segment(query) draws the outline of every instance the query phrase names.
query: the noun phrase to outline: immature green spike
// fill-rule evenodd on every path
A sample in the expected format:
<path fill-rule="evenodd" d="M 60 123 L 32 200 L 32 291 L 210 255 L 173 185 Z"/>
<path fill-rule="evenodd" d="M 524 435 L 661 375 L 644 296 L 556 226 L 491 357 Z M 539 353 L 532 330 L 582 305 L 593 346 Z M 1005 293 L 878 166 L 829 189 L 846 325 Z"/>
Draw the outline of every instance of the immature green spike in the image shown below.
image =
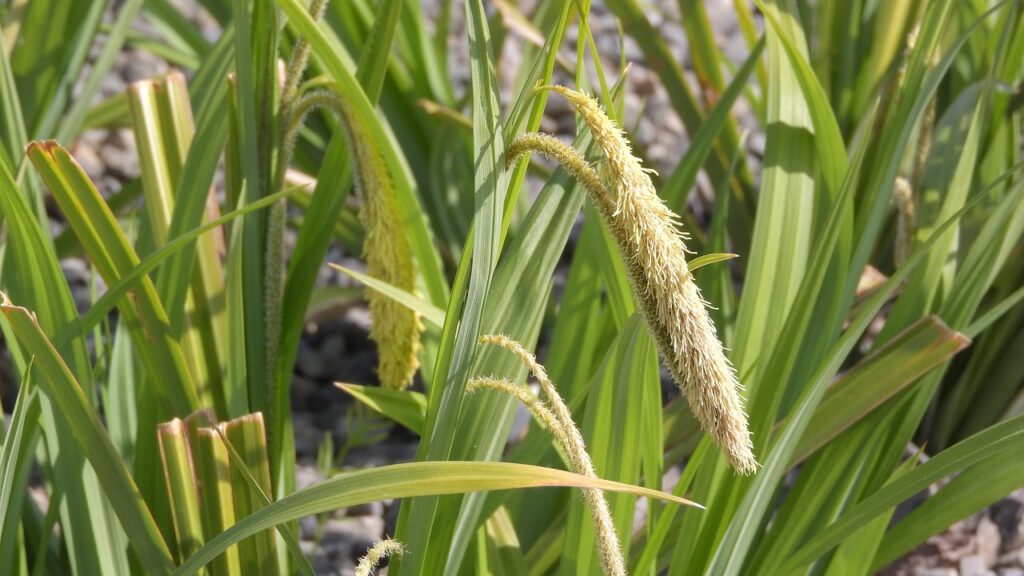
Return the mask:
<path fill-rule="evenodd" d="M 352 152 L 355 190 L 362 201 L 359 217 L 366 230 L 363 249 L 369 275 L 411 293 L 415 292 L 415 267 L 408 239 L 404 231 L 393 181 L 385 160 L 379 151 L 369 144 L 372 140 L 363 119 L 352 105 L 333 91 L 322 89 L 308 92 L 297 98 L 291 107 L 283 149 L 289 153 L 294 146 L 294 139 L 305 116 L 315 108 L 325 109 L 337 115 L 346 132 Z M 382 386 L 392 389 L 403 389 L 409 386 L 419 366 L 420 333 L 423 328 L 419 315 L 386 295 L 370 289 L 367 296 L 373 321 L 369 335 L 378 345 L 379 358 L 378 375 Z"/>
<path fill-rule="evenodd" d="M 353 153 L 355 189 L 363 201 L 358 216 L 366 229 L 363 250 L 369 275 L 410 293 L 415 292 L 415 268 L 410 244 L 403 228 L 393 181 L 383 156 L 370 144 L 371 140 L 365 124 L 350 103 L 341 99 L 339 103 Z M 378 374 L 381 384 L 386 388 L 403 389 L 409 386 L 419 366 L 418 353 L 420 345 L 419 335 L 423 328 L 418 314 L 388 296 L 371 289 L 367 292 L 373 322 L 369 336 L 378 344 L 379 354 Z"/>
<path fill-rule="evenodd" d="M 555 91 L 564 96 L 580 114 L 605 157 L 603 185 L 596 184 L 589 168 L 579 165 L 579 159 L 555 148 L 549 141 L 523 136 L 516 140 L 521 147 L 537 150 L 554 157 L 576 174 L 595 202 L 627 264 L 628 274 L 641 310 L 654 336 L 663 358 L 701 425 L 723 449 L 735 470 L 742 474 L 752 474 L 757 467 L 737 377 L 725 354 L 698 287 L 693 281 L 686 260 L 686 249 L 674 215 L 659 197 L 647 172 L 635 156 L 621 129 L 608 117 L 596 101 L 585 94 L 560 86 L 540 87 Z"/>

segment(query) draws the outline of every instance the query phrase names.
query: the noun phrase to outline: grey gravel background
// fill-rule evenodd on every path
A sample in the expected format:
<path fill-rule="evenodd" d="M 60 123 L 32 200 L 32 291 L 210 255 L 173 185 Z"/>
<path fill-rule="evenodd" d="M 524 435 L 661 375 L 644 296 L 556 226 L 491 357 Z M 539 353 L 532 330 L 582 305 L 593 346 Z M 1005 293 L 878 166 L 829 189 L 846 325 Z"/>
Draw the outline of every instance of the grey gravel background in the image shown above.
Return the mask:
<path fill-rule="evenodd" d="M 417 437 L 359 408 L 331 384 L 335 382 L 375 383 L 376 350 L 367 337 L 370 319 L 363 306 L 354 306 L 316 325 L 301 341 L 292 391 L 300 489 L 324 478 L 315 463 L 318 449 L 327 437 L 333 443 L 335 464 L 346 470 L 413 460 Z M 888 575 L 955 576 L 1024 576 L 1024 489 L 931 539 L 905 559 L 883 572 Z M 636 142 L 656 168 L 667 173 L 687 149 L 688 139 L 655 73 L 644 65 L 644 58 L 634 42 L 627 38 L 624 45 L 626 59 L 634 64 L 627 81 L 626 122 L 633 130 Z M 300 523 L 303 548 L 315 557 L 315 566 L 319 574 L 352 574 L 355 560 L 375 541 L 393 533 L 397 507 L 392 501 L 335 511 L 319 519 L 307 518 Z M 131 129 L 89 130 L 72 146 L 73 153 L 104 194 L 112 194 L 140 174 Z M 169 70 L 165 61 L 129 46 L 120 54 L 114 72 L 102 83 L 102 98 L 122 92 L 129 83 L 159 75 Z M 620 48 L 617 22 L 600 1 L 594 0 L 589 22 L 609 74 L 615 74 Z M 732 15 L 731 0 L 706 0 L 720 47 L 737 63 L 748 53 Z M 661 0 L 648 4 L 648 16 L 687 68 L 691 67 L 675 1 Z M 463 88 L 468 84 L 468 61 L 460 9 L 453 16 L 451 69 L 453 85 Z M 73 258 L 62 263 L 80 309 L 88 308 L 90 274 L 85 261 Z M 569 134 L 573 125 L 572 113 L 561 99 L 550 99 L 544 130 Z M 508 103 L 508 92 L 522 40 L 512 33 L 503 51 L 499 72 Z M 754 159 L 763 153 L 763 137 L 742 101 L 733 110 L 743 128 L 753 131 L 747 144 Z M 211 40 L 219 34 L 215 22 L 192 0 L 174 0 Z M 359 268 L 358 260 L 334 247 L 327 259 Z M 0 383 L 17 381 L 9 372 L 9 363 L 0 362 Z M 346 283 L 345 279 L 325 269 L 323 283 Z M 437 12 L 439 2 L 427 0 L 423 10 L 429 15 Z M 139 31 L 155 35 L 155 31 L 143 20 L 135 24 Z M 573 27 L 565 45 L 574 46 L 576 31 Z M 697 193 L 697 203 L 706 203 L 706 195 Z M 564 52 L 570 61 L 576 57 L 572 51 Z M 12 397 L 7 389 L 0 389 L 6 399 Z"/>

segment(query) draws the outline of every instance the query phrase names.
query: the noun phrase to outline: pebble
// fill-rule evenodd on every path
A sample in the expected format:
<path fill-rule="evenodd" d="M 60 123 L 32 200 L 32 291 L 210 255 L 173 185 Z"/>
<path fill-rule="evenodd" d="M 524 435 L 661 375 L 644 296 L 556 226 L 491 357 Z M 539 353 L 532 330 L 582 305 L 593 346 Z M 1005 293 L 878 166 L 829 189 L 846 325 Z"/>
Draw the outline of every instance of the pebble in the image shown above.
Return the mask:
<path fill-rule="evenodd" d="M 962 557 L 959 563 L 960 576 L 989 576 L 995 574 L 988 569 L 988 564 L 983 556 L 976 554 Z"/>
<path fill-rule="evenodd" d="M 292 411 L 310 411 L 316 408 L 313 397 L 319 387 L 315 382 L 305 377 L 296 375 L 292 379 L 290 391 Z"/>
<path fill-rule="evenodd" d="M 107 169 L 107 172 L 127 181 L 138 177 L 140 173 L 138 156 L 133 133 L 130 129 L 120 129 L 115 131 L 99 150 L 99 155 Z"/>
<path fill-rule="evenodd" d="M 975 536 L 978 548 L 978 555 L 983 558 L 986 566 L 994 566 L 999 555 L 1001 540 L 999 528 L 992 520 L 987 517 L 983 517 L 980 521 Z"/>
<path fill-rule="evenodd" d="M 319 446 L 323 438 L 323 432 L 313 424 L 313 418 L 311 414 L 307 412 L 294 412 L 292 417 L 296 451 L 299 458 L 315 458 Z"/>
<path fill-rule="evenodd" d="M 324 474 L 315 466 L 300 463 L 296 465 L 296 473 L 295 486 L 297 491 L 302 490 L 320 482 L 325 479 Z"/>
<path fill-rule="evenodd" d="M 300 546 L 305 556 L 311 559 L 314 569 L 317 574 L 333 574 L 337 573 L 330 569 L 330 562 L 327 556 L 327 552 L 314 541 L 315 532 L 308 538 L 303 535 L 303 539 L 300 542 Z"/>
<path fill-rule="evenodd" d="M 954 568 L 939 567 L 941 568 L 926 568 L 920 569 L 915 572 L 915 576 L 960 576 L 959 572 Z"/>
<path fill-rule="evenodd" d="M 333 519 L 328 520 L 324 523 L 321 547 L 325 549 L 329 557 L 348 556 L 352 551 L 363 552 L 384 536 L 384 519 L 380 517 L 363 516 L 355 518 Z"/>
<path fill-rule="evenodd" d="M 1024 548 L 1020 548 L 1004 554 L 998 559 L 998 566 L 1002 568 L 1024 568 Z"/>
<path fill-rule="evenodd" d="M 93 146 L 88 145 L 80 141 L 71 148 L 72 155 L 89 177 L 89 178 L 95 182 L 103 176 L 106 170 L 104 163 L 96 152 Z"/>
<path fill-rule="evenodd" d="M 326 360 L 317 350 L 311 347 L 306 342 L 300 342 L 296 360 L 296 372 L 310 379 L 320 379 L 326 372 Z"/>
<path fill-rule="evenodd" d="M 1006 498 L 992 505 L 992 519 L 998 527 L 1003 551 L 1024 547 L 1024 490 L 1018 490 Z"/>

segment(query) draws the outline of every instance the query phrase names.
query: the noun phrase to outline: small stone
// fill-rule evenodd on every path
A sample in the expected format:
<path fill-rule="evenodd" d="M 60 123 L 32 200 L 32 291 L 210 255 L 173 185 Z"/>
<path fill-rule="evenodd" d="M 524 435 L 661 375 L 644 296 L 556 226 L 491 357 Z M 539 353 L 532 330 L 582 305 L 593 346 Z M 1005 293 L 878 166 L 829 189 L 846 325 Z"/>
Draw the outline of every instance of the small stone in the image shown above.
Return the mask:
<path fill-rule="evenodd" d="M 315 516 L 303 516 L 299 521 L 300 536 L 303 541 L 314 540 L 319 530 L 319 524 Z M 307 550 L 307 556 L 309 553 Z"/>
<path fill-rule="evenodd" d="M 112 137 L 99 149 L 99 155 L 107 169 L 110 173 L 121 178 L 130 179 L 137 177 L 140 173 L 138 157 L 136 153 L 134 138 L 130 130 L 122 129 L 112 133 Z"/>
<path fill-rule="evenodd" d="M 338 379 L 339 374 L 347 361 L 346 348 L 346 341 L 344 336 L 340 334 L 334 334 L 325 339 L 323 343 L 317 352 L 322 359 L 324 366 L 322 373 L 316 377 L 331 379 L 333 380 Z"/>
<path fill-rule="evenodd" d="M 932 568 L 920 568 L 914 572 L 915 576 L 960 576 L 959 572 L 955 568 L 941 567 L 936 567 Z"/>
<path fill-rule="evenodd" d="M 296 464 L 295 481 L 296 490 L 302 490 L 320 482 L 324 480 L 324 476 L 318 468 L 314 466 L 305 464 Z"/>
<path fill-rule="evenodd" d="M 1024 502 L 1011 496 L 992 505 L 990 512 L 992 520 L 998 527 L 1003 551 L 1024 547 Z"/>
<path fill-rule="evenodd" d="M 98 129 L 90 129 L 82 132 L 79 136 L 78 143 L 94 148 L 98 148 L 106 139 L 108 134 L 108 130 Z"/>
<path fill-rule="evenodd" d="M 316 574 L 335 574 L 331 566 L 332 564 L 325 550 L 315 542 L 311 540 L 301 540 L 300 546 L 305 556 L 311 559 Z"/>
<path fill-rule="evenodd" d="M 126 87 L 124 80 L 116 74 L 109 74 L 101 81 L 100 92 L 100 98 L 107 98 L 115 96 L 124 92 Z"/>
<path fill-rule="evenodd" d="M 324 359 L 318 351 L 312 348 L 304 342 L 300 342 L 296 360 L 296 371 L 304 376 L 308 378 L 317 379 L 322 378 L 326 370 Z"/>
<path fill-rule="evenodd" d="M 959 564 L 960 572 L 961 576 L 988 576 L 990 572 L 985 558 L 979 554 L 973 554 L 961 558 Z"/>
<path fill-rule="evenodd" d="M 351 556 L 353 549 L 364 549 L 372 545 L 383 536 L 384 524 L 383 518 L 365 516 L 356 518 L 332 519 L 325 522 L 323 530 L 322 546 L 327 552 L 329 556 L 336 557 Z"/>
<path fill-rule="evenodd" d="M 986 566 L 994 566 L 999 555 L 1001 540 L 999 527 L 988 517 L 983 517 L 979 522 L 976 533 L 977 553 L 985 560 Z"/>
<path fill-rule="evenodd" d="M 313 425 L 311 416 L 307 413 L 297 412 L 293 414 L 293 430 L 295 438 L 295 446 L 297 455 L 303 457 L 315 457 L 320 443 L 323 437 L 321 432 Z"/>
<path fill-rule="evenodd" d="M 362 332 L 366 332 L 368 333 L 372 324 L 372 320 L 369 313 L 369 309 L 364 307 L 355 307 L 355 306 L 348 309 L 344 316 L 345 321 L 356 327 Z"/>
<path fill-rule="evenodd" d="M 129 83 L 144 80 L 157 78 L 167 72 L 168 66 L 165 61 L 142 50 L 125 50 L 118 57 L 118 67 L 125 81 Z"/>
<path fill-rule="evenodd" d="M 1004 554 L 997 560 L 997 566 L 1004 568 L 1024 568 L 1024 547 Z"/>
<path fill-rule="evenodd" d="M 316 407 L 311 400 L 318 389 L 318 385 L 309 379 L 298 376 L 293 376 L 291 386 L 290 393 L 292 409 L 298 411 L 314 410 Z"/>
<path fill-rule="evenodd" d="M 104 166 L 103 162 L 95 151 L 94 147 L 80 141 L 71 149 L 72 155 L 89 177 L 94 182 L 100 178 L 104 173 Z"/>

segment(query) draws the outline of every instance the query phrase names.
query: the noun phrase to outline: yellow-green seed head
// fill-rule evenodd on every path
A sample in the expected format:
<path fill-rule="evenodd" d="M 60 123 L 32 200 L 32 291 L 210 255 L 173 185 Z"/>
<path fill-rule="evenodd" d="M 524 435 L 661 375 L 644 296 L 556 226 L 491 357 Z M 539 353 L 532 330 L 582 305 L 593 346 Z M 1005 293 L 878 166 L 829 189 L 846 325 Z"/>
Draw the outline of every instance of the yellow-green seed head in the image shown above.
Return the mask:
<path fill-rule="evenodd" d="M 633 154 L 624 134 L 595 100 L 584 94 L 561 86 L 548 88 L 561 94 L 576 108 L 605 156 L 604 175 L 613 207 L 611 213 L 602 212 L 624 258 L 636 296 L 665 361 L 701 425 L 723 449 L 734 469 L 743 474 L 753 473 L 757 467 L 737 377 L 725 354 L 699 289 L 692 279 L 686 260 L 686 249 L 674 215 L 659 197 L 647 172 Z"/>
<path fill-rule="evenodd" d="M 354 573 L 357 576 L 371 576 L 382 560 L 394 555 L 401 555 L 404 550 L 403 544 L 390 538 L 376 542 L 359 561 Z"/>
<path fill-rule="evenodd" d="M 489 388 L 503 392 L 521 401 L 534 417 L 546 427 L 562 448 L 573 472 L 593 478 L 597 477 L 582 435 L 573 420 L 571 412 L 548 376 L 545 369 L 521 343 L 499 334 L 482 336 L 479 341 L 484 344 L 490 344 L 502 347 L 517 357 L 523 365 L 533 373 L 547 399 L 547 404 L 532 396 L 527 389 L 508 381 L 491 378 L 479 378 L 471 380 L 467 385 L 468 390 Z M 583 489 L 582 494 L 590 509 L 599 556 L 604 573 L 610 576 L 626 576 L 625 562 L 609 507 L 603 491 L 595 489 Z"/>
<path fill-rule="evenodd" d="M 415 292 L 415 270 L 411 248 L 403 228 L 392 178 L 382 155 L 372 146 L 366 126 L 347 102 L 342 101 L 340 106 L 352 148 L 356 189 L 362 201 L 359 216 L 366 230 L 363 250 L 369 275 L 411 293 Z M 383 387 L 394 389 L 404 389 L 409 385 L 419 366 L 418 355 L 422 325 L 418 314 L 391 298 L 371 289 L 368 294 L 372 324 L 369 336 L 378 344 L 379 356 L 378 376 Z"/>

